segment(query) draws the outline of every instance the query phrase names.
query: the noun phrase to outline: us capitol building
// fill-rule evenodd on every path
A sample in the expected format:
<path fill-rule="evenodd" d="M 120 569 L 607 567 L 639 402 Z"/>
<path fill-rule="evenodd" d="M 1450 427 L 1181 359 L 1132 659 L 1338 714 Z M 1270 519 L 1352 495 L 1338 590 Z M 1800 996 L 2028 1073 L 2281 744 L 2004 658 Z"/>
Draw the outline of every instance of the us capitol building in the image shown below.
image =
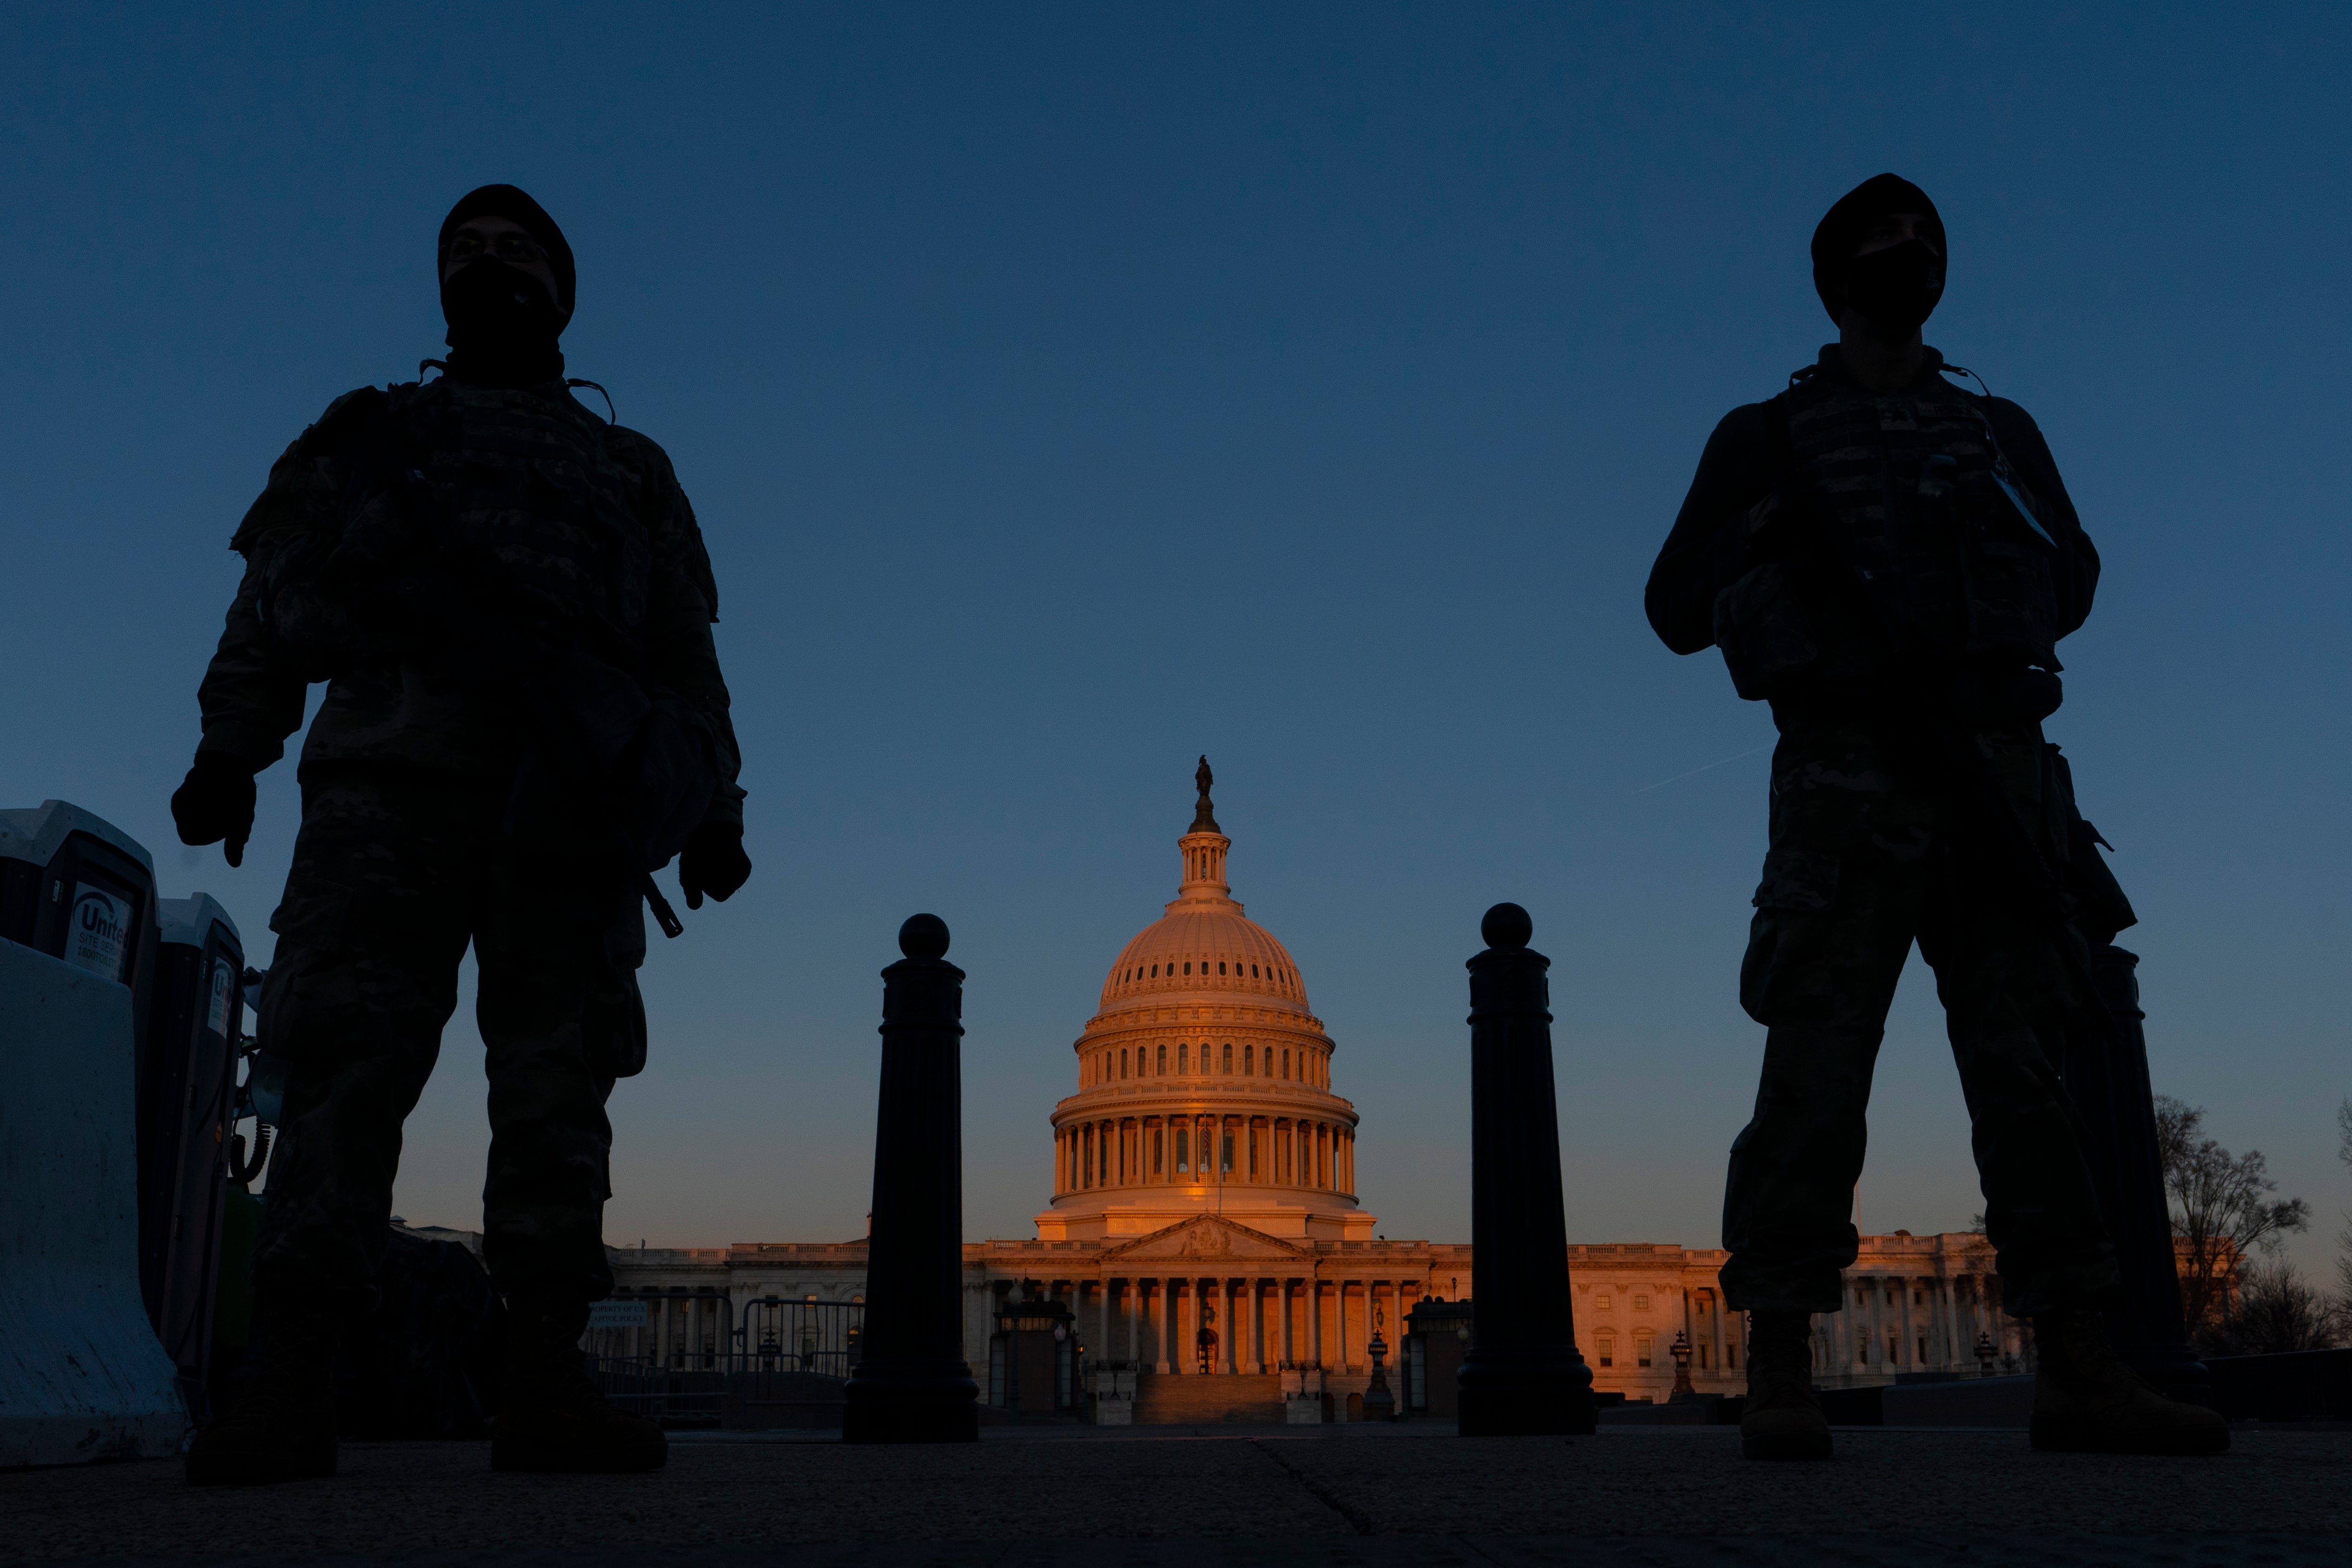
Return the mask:
<path fill-rule="evenodd" d="M 988 1399 L 1003 1403 L 1003 1313 L 1022 1301 L 1068 1313 L 1090 1364 L 1134 1371 L 1136 1421 L 1279 1416 L 1284 1370 L 1319 1370 L 1334 1418 L 1344 1419 L 1370 1380 L 1367 1346 L 1377 1328 L 1392 1350 L 1416 1301 L 1475 1296 L 1469 1244 L 1380 1239 L 1359 1201 L 1358 1113 L 1337 1090 L 1337 1050 L 1287 950 L 1230 894 L 1227 838 L 1215 821 L 1205 758 L 1193 823 L 1181 838 L 1178 896 L 1119 952 L 1073 1051 L 1076 1087 L 1051 1113 L 1052 1194 L 1031 1239 L 964 1244 L 964 1353 Z M 1980 1234 L 1865 1237 L 1839 1313 L 1816 1318 L 1816 1380 L 1825 1387 L 1885 1382 L 1896 1373 L 1977 1371 L 1971 1349 L 1984 1332 L 2007 1354 L 2023 1350 L 2014 1322 L 2000 1313 L 1990 1247 Z M 1717 1275 L 1727 1254 L 1658 1243 L 1570 1246 L 1575 1333 L 1600 1390 L 1663 1402 L 1674 1385 L 1673 1340 L 1687 1333 L 1698 1392 L 1742 1392 L 1742 1320 L 1723 1309 Z M 862 1302 L 866 1246 L 861 1241 L 742 1243 L 714 1249 L 609 1249 L 620 1299 L 647 1302 L 646 1327 L 601 1331 L 604 1350 L 686 1369 L 747 1343 L 759 1302 Z"/>

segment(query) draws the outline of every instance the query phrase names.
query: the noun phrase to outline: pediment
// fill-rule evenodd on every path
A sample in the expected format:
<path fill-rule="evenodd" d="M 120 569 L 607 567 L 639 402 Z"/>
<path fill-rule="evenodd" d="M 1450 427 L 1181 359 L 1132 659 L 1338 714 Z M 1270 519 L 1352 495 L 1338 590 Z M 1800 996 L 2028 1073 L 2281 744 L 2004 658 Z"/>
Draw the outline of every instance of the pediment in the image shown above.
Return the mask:
<path fill-rule="evenodd" d="M 1104 1252 L 1103 1263 L 1264 1261 L 1313 1260 L 1314 1253 L 1221 1217 L 1199 1215 Z"/>

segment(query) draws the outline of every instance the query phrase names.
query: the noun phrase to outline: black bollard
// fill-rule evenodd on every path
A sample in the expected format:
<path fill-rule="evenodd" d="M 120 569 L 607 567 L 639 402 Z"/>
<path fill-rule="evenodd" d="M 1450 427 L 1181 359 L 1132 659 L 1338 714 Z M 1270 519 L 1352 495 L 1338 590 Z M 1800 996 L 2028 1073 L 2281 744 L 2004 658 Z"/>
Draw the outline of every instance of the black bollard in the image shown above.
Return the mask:
<path fill-rule="evenodd" d="M 961 969 L 944 960 L 950 939 L 947 925 L 934 915 L 916 915 L 898 933 L 904 959 L 885 969 L 883 1039 L 866 1311 L 858 1360 L 846 1385 L 843 1437 L 851 1442 L 977 1441 L 977 1385 L 961 1352 Z"/>
<path fill-rule="evenodd" d="M 1588 1434 L 1596 1430 L 1591 1371 L 1575 1345 L 1565 1228 L 1545 956 L 1527 948 L 1532 923 L 1525 909 L 1507 902 L 1489 909 L 1481 926 L 1488 948 L 1466 962 L 1471 977 L 1474 1248 L 1473 1343 L 1458 1373 L 1460 1436 Z"/>
<path fill-rule="evenodd" d="M 2210 1373 L 2188 1342 L 2155 1120 L 2136 968 L 2138 956 L 2108 943 L 2092 948 L 2092 975 L 2114 1025 L 2109 1030 L 2082 1030 L 2069 1044 L 2062 1079 L 2079 1115 L 2086 1156 L 2115 1245 L 2121 1281 L 2105 1304 L 2109 1337 L 2116 1352 L 2141 1377 L 2174 1399 L 2210 1405 Z"/>

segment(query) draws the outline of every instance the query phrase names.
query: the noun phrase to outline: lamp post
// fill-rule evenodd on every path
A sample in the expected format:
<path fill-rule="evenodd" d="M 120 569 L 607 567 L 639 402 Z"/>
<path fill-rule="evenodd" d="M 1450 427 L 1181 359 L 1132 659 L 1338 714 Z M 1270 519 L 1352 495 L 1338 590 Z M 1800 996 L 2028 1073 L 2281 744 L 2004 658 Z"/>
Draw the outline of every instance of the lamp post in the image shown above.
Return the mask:
<path fill-rule="evenodd" d="M 1696 1391 L 1690 1378 L 1690 1368 L 1693 1356 L 1693 1347 L 1685 1331 L 1678 1330 L 1669 1350 L 1675 1365 L 1675 1377 L 1668 1403 L 1685 1402 L 1696 1398 Z"/>
<path fill-rule="evenodd" d="M 1980 1367 L 1980 1377 L 1989 1378 L 1993 1375 L 1993 1364 L 1998 1354 L 1997 1349 L 1988 1332 L 1980 1333 L 1973 1348 L 1973 1354 Z"/>
<path fill-rule="evenodd" d="M 1395 1398 L 1385 1379 L 1383 1359 L 1389 1348 L 1381 1335 L 1384 1314 L 1375 1308 L 1372 1335 L 1366 1348 L 1371 1364 L 1370 1380 L 1363 1399 L 1364 1418 L 1368 1421 L 1393 1421 L 1396 1416 Z"/>
<path fill-rule="evenodd" d="M 1596 1429 L 1589 1369 L 1574 1343 L 1546 973 L 1550 960 L 1526 946 L 1533 927 L 1525 909 L 1507 902 L 1490 908 L 1481 925 L 1487 948 L 1467 961 L 1472 1002 L 1473 1243 L 1478 1265 L 1472 1346 L 1460 1371 L 1459 1433 L 1463 1437 L 1591 1433 Z"/>

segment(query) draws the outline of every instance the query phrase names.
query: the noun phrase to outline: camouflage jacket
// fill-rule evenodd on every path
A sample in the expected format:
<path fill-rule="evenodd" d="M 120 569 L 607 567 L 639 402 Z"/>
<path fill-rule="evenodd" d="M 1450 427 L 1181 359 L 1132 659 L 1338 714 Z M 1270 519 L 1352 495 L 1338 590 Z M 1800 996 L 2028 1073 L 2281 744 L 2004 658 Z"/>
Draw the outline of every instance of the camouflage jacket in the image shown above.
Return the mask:
<path fill-rule="evenodd" d="M 302 721 L 309 683 L 324 678 L 329 686 L 302 749 L 302 763 L 381 762 L 497 777 L 515 766 L 524 732 L 451 636 L 434 632 L 434 622 L 478 612 L 485 597 L 448 580 L 452 566 L 348 440 L 355 392 L 339 400 L 281 455 L 232 541 L 247 568 L 199 694 L 204 732 L 199 749 L 231 753 L 259 769 L 276 761 Z M 701 534 L 666 453 L 646 436 L 598 419 L 558 382 L 518 392 L 443 380 L 389 388 L 388 402 L 406 461 L 464 528 L 487 519 L 492 547 L 479 555 L 515 568 L 505 600 L 527 636 L 577 623 L 583 646 L 705 716 L 716 738 L 720 787 L 705 820 L 740 825 L 740 754 L 711 632 L 719 596 Z M 532 536 L 548 532 L 533 507 L 593 515 L 625 549 L 626 589 L 579 597 L 626 608 L 565 620 L 550 603 L 583 567 L 562 552 L 533 554 Z M 322 667 L 289 633 L 340 618 L 368 623 L 347 656 Z M 369 585 L 371 608 L 352 611 L 320 588 L 320 574 L 284 570 L 307 554 L 325 559 L 341 581 Z"/>

